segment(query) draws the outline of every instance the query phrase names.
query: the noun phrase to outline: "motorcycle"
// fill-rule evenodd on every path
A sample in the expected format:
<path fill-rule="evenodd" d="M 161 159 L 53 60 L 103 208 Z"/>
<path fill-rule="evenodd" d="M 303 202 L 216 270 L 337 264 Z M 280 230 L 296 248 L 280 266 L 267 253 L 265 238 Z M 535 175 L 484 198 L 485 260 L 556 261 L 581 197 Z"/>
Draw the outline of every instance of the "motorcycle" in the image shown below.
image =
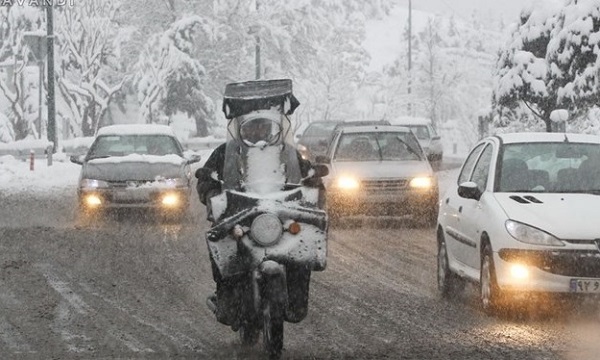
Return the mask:
<path fill-rule="evenodd" d="M 222 279 L 235 284 L 232 295 L 235 300 L 228 303 L 236 317 L 231 329 L 238 332 L 243 345 L 253 345 L 257 343 L 262 332 L 264 349 L 271 358 L 279 358 L 282 354 L 285 322 L 298 323 L 306 317 L 308 308 L 308 293 L 311 271 L 325 271 L 327 260 L 328 219 L 322 203 L 323 190 L 313 184 L 321 177 L 327 175 L 329 168 L 318 164 L 303 175 L 298 154 L 290 139 L 292 138 L 289 116 L 298 104 L 291 91 L 291 81 L 285 79 L 228 84 L 225 91 L 224 112 L 229 121 L 227 147 L 220 194 L 210 198 L 207 208 L 214 223 L 205 235 L 213 269 Z M 268 136 L 249 141 L 244 135 L 244 125 L 253 119 L 271 120 Z M 215 175 L 207 172 L 202 176 L 209 177 Z"/>

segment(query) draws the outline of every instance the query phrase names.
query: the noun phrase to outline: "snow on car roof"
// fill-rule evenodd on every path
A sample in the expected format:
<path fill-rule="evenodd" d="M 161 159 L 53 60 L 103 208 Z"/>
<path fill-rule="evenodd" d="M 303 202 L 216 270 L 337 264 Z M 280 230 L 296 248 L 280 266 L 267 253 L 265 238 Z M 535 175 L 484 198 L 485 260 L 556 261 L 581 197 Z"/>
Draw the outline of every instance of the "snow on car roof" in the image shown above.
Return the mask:
<path fill-rule="evenodd" d="M 104 135 L 166 135 L 175 136 L 175 134 L 171 127 L 167 125 L 151 124 L 123 124 L 119 125 L 112 125 L 103 127 L 98 130 L 97 136 Z"/>
<path fill-rule="evenodd" d="M 398 117 L 389 121 L 394 125 L 431 125 L 431 120 L 426 118 L 414 117 L 405 116 L 403 117 Z"/>
<path fill-rule="evenodd" d="M 558 142 L 567 140 L 573 142 L 600 143 L 600 136 L 596 135 L 569 133 L 558 133 L 536 132 L 523 132 L 521 133 L 513 133 L 497 134 L 496 136 L 500 138 L 504 143 L 513 143 L 536 142 Z"/>
<path fill-rule="evenodd" d="M 410 132 L 409 128 L 401 126 L 387 125 L 364 125 L 366 126 L 361 126 L 343 127 L 339 130 L 345 133 L 352 133 L 373 132 L 388 132 L 392 131 L 401 132 Z"/>

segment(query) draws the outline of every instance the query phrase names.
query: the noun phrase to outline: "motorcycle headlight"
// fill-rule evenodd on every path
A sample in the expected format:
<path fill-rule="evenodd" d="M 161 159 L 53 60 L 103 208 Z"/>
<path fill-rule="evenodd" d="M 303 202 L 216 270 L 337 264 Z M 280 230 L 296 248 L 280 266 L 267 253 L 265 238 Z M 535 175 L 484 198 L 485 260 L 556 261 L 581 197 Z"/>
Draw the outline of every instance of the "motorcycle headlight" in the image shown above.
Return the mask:
<path fill-rule="evenodd" d="M 336 186 L 341 189 L 348 190 L 353 190 L 358 189 L 360 185 L 359 181 L 355 178 L 350 176 L 340 176 L 336 181 Z"/>
<path fill-rule="evenodd" d="M 87 189 L 95 189 L 108 188 L 108 184 L 106 181 L 93 179 L 82 179 L 80 182 L 80 188 Z"/>
<path fill-rule="evenodd" d="M 410 182 L 410 188 L 428 189 L 432 187 L 433 185 L 433 179 L 430 177 L 415 177 L 417 178 L 413 178 Z"/>
<path fill-rule="evenodd" d="M 261 214 L 254 219 L 250 228 L 250 235 L 254 241 L 263 246 L 269 246 L 275 244 L 280 238 L 283 232 L 283 225 L 277 216 L 270 214 Z"/>
<path fill-rule="evenodd" d="M 512 220 L 506 220 L 505 225 L 508 232 L 512 237 L 521 242 L 536 245 L 559 246 L 563 246 L 565 244 L 552 235 L 534 227 Z"/>

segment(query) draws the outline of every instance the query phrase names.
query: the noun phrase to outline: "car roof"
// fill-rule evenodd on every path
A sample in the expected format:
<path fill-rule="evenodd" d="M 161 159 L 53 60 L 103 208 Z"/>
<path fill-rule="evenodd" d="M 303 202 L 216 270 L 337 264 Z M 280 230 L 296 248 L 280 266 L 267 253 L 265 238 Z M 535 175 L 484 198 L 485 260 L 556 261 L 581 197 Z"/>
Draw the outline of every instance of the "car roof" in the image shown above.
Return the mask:
<path fill-rule="evenodd" d="M 431 125 L 431 120 L 426 118 L 414 117 L 405 116 L 403 117 L 398 117 L 389 121 L 394 125 Z"/>
<path fill-rule="evenodd" d="M 596 135 L 569 133 L 558 133 L 536 132 L 522 132 L 518 133 L 514 133 L 496 134 L 495 137 L 500 138 L 504 144 L 517 143 L 544 142 L 560 142 L 564 141 L 594 143 L 600 143 L 600 136 Z"/>
<path fill-rule="evenodd" d="M 378 132 L 402 132 L 409 133 L 412 131 L 408 128 L 403 126 L 385 125 L 365 125 L 361 126 L 343 127 L 337 130 L 345 134 L 350 133 Z"/>
<path fill-rule="evenodd" d="M 97 133 L 97 136 L 104 135 L 164 135 L 175 136 L 175 134 L 171 127 L 167 125 L 153 124 L 122 124 L 118 125 L 111 125 L 100 128 Z"/>

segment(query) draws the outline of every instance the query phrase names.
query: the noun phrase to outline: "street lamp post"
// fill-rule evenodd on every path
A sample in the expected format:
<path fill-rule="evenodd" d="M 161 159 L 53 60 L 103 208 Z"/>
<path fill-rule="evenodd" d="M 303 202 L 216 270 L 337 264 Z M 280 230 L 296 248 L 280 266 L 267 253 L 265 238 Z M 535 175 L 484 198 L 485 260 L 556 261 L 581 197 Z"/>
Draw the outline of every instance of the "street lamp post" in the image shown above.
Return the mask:
<path fill-rule="evenodd" d="M 47 79 L 48 85 L 47 100 L 48 122 L 48 140 L 53 143 L 52 151 L 48 154 L 51 160 L 52 153 L 55 153 L 57 149 L 58 143 L 56 129 L 55 112 L 55 101 L 54 70 L 54 51 L 53 18 L 53 8 L 51 4 L 47 4 L 46 9 L 47 35 Z"/>

